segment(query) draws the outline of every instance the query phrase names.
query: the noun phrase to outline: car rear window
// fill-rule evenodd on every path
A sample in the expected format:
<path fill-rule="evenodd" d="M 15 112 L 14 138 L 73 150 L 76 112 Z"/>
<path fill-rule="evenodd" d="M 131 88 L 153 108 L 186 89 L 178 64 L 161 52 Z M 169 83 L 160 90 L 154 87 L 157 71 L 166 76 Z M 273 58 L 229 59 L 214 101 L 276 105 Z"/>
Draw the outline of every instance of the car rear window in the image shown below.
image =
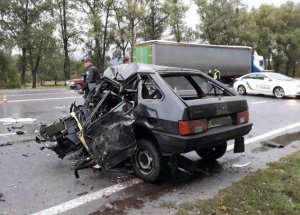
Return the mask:
<path fill-rule="evenodd" d="M 192 75 L 188 74 L 184 75 L 180 74 L 181 75 L 164 75 L 162 76 L 165 81 L 173 90 L 177 95 L 186 100 L 189 100 L 202 98 L 206 97 L 223 96 L 229 95 L 223 87 L 200 75 Z"/>

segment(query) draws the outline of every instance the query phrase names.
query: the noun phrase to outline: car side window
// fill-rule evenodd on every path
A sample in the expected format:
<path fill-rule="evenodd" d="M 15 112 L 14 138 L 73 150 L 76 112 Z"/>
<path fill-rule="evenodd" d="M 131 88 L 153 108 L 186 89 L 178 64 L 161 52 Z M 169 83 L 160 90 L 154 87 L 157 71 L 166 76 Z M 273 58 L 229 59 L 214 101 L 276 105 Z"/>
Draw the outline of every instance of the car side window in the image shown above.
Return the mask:
<path fill-rule="evenodd" d="M 256 79 L 256 74 L 250 74 L 246 76 L 242 79 Z"/>
<path fill-rule="evenodd" d="M 263 79 L 268 77 L 267 76 L 262 74 L 257 74 L 257 79 L 260 80 L 265 80 Z"/>
<path fill-rule="evenodd" d="M 142 90 L 141 94 L 143 99 L 161 99 L 162 97 L 162 95 L 159 89 L 153 82 L 150 78 L 151 77 L 144 75 L 146 76 L 142 76 Z"/>

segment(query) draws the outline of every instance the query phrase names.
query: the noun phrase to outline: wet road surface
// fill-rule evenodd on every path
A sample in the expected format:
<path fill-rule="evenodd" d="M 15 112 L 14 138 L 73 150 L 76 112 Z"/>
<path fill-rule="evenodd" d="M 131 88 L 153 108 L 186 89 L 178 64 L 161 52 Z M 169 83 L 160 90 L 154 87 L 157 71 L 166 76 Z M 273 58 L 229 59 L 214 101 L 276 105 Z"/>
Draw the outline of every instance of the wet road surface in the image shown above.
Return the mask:
<path fill-rule="evenodd" d="M 283 156 L 299 149 L 299 144 L 300 118 L 300 99 L 276 99 L 264 96 L 246 96 L 250 111 L 250 118 L 254 125 L 253 129 L 246 137 L 246 141 L 267 133 L 294 124 L 291 129 L 281 131 L 266 138 L 284 146 L 284 148 L 275 148 L 261 144 L 262 139 L 247 145 L 245 154 L 234 154 L 230 151 L 216 163 L 211 164 L 203 163 L 194 152 L 185 155 L 198 162 L 199 172 L 194 174 L 178 170 L 172 178 L 163 184 L 154 185 L 138 181 L 134 184 L 107 195 L 102 195 L 102 191 L 129 180 L 136 180 L 129 167 L 109 172 L 101 172 L 90 169 L 80 171 L 80 178 L 76 180 L 70 166 L 76 162 L 73 156 L 69 156 L 62 160 L 58 159 L 55 153 L 47 150 L 41 151 L 40 145 L 34 142 L 35 133 L 41 123 L 50 123 L 68 113 L 70 104 L 75 101 L 79 104 L 83 102 L 82 98 L 74 91 L 63 89 L 48 89 L 44 90 L 26 90 L 0 91 L 0 96 L 6 95 L 8 99 L 8 104 L 0 103 L 0 193 L 4 195 L 0 200 L 0 214 L 32 214 L 61 204 L 82 197 L 101 191 L 98 198 L 86 202 L 73 209 L 63 210 L 65 214 L 90 214 L 94 212 L 98 214 L 172 214 L 176 205 L 191 200 L 213 196 L 219 189 L 228 186 L 233 182 L 258 169 L 266 166 L 266 162 L 275 161 Z M 33 121 L 18 123 L 2 122 L 2 118 L 27 118 Z M 26 132 L 20 135 L 14 133 L 18 131 Z M 60 209 L 67 206 L 62 204 Z"/>

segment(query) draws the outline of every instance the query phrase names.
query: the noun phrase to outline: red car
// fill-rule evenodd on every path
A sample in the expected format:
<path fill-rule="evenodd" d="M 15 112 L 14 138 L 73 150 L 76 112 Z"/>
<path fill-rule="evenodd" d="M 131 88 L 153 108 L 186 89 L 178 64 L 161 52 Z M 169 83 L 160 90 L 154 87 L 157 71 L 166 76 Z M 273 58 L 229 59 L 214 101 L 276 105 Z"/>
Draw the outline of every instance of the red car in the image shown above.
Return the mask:
<path fill-rule="evenodd" d="M 66 81 L 66 84 L 72 89 L 81 89 L 84 83 L 84 81 L 81 77 L 81 79 L 73 79 Z"/>

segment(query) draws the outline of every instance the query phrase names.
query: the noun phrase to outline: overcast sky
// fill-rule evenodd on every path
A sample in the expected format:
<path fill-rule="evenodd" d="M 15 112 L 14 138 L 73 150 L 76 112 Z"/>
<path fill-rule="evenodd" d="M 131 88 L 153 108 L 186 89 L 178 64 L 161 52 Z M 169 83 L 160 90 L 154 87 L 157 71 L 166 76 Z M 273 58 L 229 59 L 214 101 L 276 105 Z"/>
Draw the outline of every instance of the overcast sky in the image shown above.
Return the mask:
<path fill-rule="evenodd" d="M 262 4 L 272 4 L 276 6 L 278 6 L 287 2 L 287 0 L 243 0 L 241 1 L 248 5 L 248 8 L 252 8 L 253 7 L 257 8 L 258 7 Z M 300 3 L 300 0 L 291 0 L 296 3 Z"/>
<path fill-rule="evenodd" d="M 199 22 L 199 18 L 197 14 L 197 10 L 196 6 L 193 2 L 195 1 L 193 0 L 184 0 L 185 4 L 189 6 L 189 9 L 185 18 L 188 25 L 189 26 L 195 28 L 195 27 Z M 279 6 L 287 2 L 287 0 L 243 0 L 241 1 L 247 5 L 248 5 L 248 9 L 254 8 L 258 8 L 261 4 L 272 4 L 276 6 Z M 296 3 L 300 3 L 300 0 L 291 0 Z"/>

